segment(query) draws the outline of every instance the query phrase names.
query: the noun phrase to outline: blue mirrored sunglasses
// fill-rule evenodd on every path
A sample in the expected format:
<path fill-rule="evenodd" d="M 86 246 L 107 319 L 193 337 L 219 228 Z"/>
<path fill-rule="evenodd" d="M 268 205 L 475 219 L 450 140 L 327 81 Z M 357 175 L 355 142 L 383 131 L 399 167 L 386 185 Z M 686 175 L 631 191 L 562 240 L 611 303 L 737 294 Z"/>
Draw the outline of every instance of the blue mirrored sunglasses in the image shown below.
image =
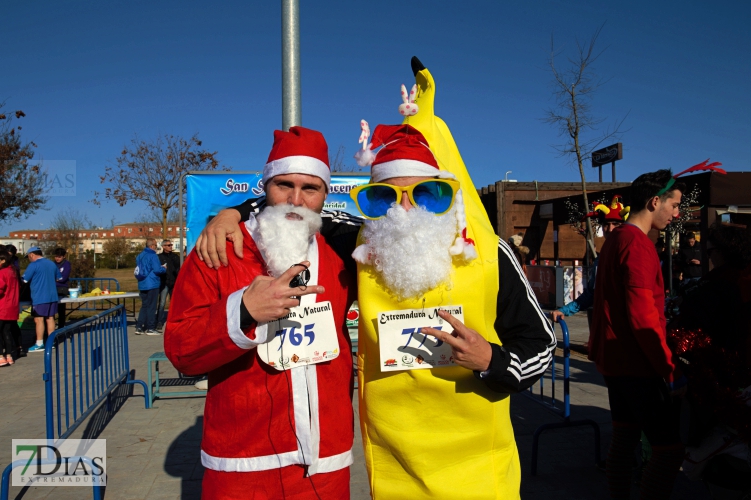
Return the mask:
<path fill-rule="evenodd" d="M 378 219 L 384 217 L 394 203 L 399 204 L 401 201 L 402 193 L 406 192 L 413 206 L 419 206 L 437 215 L 441 215 L 449 211 L 453 205 L 455 195 L 459 188 L 458 181 L 451 179 L 429 179 L 407 186 L 398 186 L 382 183 L 372 183 L 359 186 L 350 192 L 350 196 L 355 202 L 360 212 L 368 219 Z"/>

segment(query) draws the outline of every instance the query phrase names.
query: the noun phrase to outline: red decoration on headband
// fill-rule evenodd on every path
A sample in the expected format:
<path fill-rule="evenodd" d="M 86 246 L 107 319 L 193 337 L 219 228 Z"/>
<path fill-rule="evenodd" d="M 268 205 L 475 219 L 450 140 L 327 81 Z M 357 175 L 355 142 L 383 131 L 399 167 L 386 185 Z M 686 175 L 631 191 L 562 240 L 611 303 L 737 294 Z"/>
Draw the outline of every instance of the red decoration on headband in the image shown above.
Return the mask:
<path fill-rule="evenodd" d="M 723 174 L 728 173 L 724 170 L 717 167 L 723 164 L 719 162 L 714 162 L 708 165 L 709 158 L 701 163 L 693 166 L 679 173 L 674 175 L 673 178 L 677 178 L 683 175 L 691 172 L 700 171 L 714 171 Z"/>

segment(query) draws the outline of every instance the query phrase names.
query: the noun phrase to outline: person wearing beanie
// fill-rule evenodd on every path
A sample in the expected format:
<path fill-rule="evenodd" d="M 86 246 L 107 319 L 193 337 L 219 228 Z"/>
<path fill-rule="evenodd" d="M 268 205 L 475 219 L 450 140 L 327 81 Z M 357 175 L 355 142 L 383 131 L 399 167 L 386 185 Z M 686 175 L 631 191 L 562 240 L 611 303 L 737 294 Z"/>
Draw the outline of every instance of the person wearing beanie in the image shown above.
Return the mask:
<path fill-rule="evenodd" d="M 412 59 L 417 86 L 409 93 L 402 87 L 403 104 L 398 109 L 405 119 L 402 125 L 378 125 L 369 144 L 369 124 L 361 121 L 363 149 L 357 155 L 359 164 L 371 165 L 371 183 L 350 192 L 366 220 L 361 229 L 348 222 L 329 238 L 339 243 L 360 229 L 358 239 L 349 248 L 356 262 L 360 310 L 358 356 L 358 396 L 365 457 L 373 499 L 412 498 L 519 498 L 520 466 L 510 418 L 508 393 L 521 391 L 536 382 L 550 363 L 556 343 L 552 328 L 541 310 L 508 243 L 496 236 L 446 124 L 433 113 L 435 81 L 416 58 Z M 245 214 L 251 201 L 217 215 L 202 233 L 205 263 L 220 266 L 225 237 L 235 238 L 238 234 L 228 222 Z"/>
<path fill-rule="evenodd" d="M 247 498 L 307 498 L 348 499 L 354 434 L 352 403 L 353 372 L 350 341 L 346 327 L 346 314 L 354 299 L 352 279 L 339 256 L 320 234 L 321 214 L 330 181 L 327 145 L 321 133 L 302 127 L 291 127 L 289 132 L 274 131 L 274 143 L 262 176 L 266 195 L 245 222 L 235 226 L 244 257 L 228 254 L 227 265 L 212 269 L 201 263 L 195 251 L 190 253 L 178 275 L 165 332 L 165 353 L 181 373 L 196 375 L 208 373 L 208 390 L 204 416 L 201 461 L 205 468 L 202 499 Z"/>

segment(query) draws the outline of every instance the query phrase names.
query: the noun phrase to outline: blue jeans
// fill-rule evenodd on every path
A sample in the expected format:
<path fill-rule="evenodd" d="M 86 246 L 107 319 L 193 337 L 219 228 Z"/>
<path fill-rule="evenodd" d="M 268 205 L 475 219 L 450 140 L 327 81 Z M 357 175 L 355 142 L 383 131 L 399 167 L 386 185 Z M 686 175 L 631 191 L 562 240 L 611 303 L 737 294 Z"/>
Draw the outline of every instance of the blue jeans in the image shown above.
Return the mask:
<path fill-rule="evenodd" d="M 136 328 L 143 330 L 154 330 L 156 327 L 156 315 L 157 303 L 159 292 L 158 287 L 153 289 L 140 291 L 140 297 L 142 302 L 142 306 L 139 312 L 138 318 L 136 322 Z"/>
<path fill-rule="evenodd" d="M 157 325 L 166 325 L 167 315 L 165 309 L 168 294 L 171 298 L 172 289 L 166 286 L 159 290 L 157 311 L 156 320 Z"/>

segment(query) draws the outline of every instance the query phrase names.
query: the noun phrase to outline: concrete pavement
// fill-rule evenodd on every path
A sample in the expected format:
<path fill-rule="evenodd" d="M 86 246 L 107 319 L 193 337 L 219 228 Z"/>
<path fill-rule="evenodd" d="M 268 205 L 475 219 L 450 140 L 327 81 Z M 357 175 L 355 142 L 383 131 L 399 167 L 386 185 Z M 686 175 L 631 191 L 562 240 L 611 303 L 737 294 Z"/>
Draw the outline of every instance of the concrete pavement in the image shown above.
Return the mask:
<path fill-rule="evenodd" d="M 204 401 L 203 397 L 156 400 L 153 410 L 145 410 L 142 387 L 122 386 L 114 399 L 114 412 L 107 412 L 104 406 L 89 417 L 72 437 L 99 437 L 107 440 L 108 482 L 105 499 L 199 499 L 203 470 L 199 459 Z M 559 418 L 523 395 L 512 395 L 511 412 L 522 468 L 522 498 L 534 500 L 551 498 L 598 500 L 607 498 L 605 474 L 595 466 L 593 430 L 587 427 L 552 430 L 541 435 L 537 477 L 531 476 L 532 435 L 537 427 L 546 423 L 559 422 Z M 0 369 L 0 464 L 7 465 L 11 458 L 11 438 L 44 438 L 44 418 L 43 355 L 30 354 L 11 367 Z M 604 460 L 610 437 L 609 415 L 606 390 L 592 363 L 575 353 L 571 360 L 571 402 L 573 419 L 589 418 L 599 423 L 601 431 L 601 452 Z M 129 330 L 131 364 L 137 378 L 146 381 L 147 358 L 154 352 L 163 351 L 162 337 L 135 336 L 132 325 Z M 11 498 L 35 499 L 39 498 L 72 499 L 90 498 L 90 489 L 71 487 L 33 487 L 28 489 L 11 488 Z M 370 498 L 359 429 L 356 425 L 355 463 L 351 469 L 351 497 L 356 500 Z M 689 482 L 681 477 L 672 498 L 688 500 L 708 498 L 703 485 Z M 586 344 L 586 316 L 567 318 L 573 344 Z M 177 377 L 175 370 L 166 363 L 162 363 L 162 377 Z"/>

